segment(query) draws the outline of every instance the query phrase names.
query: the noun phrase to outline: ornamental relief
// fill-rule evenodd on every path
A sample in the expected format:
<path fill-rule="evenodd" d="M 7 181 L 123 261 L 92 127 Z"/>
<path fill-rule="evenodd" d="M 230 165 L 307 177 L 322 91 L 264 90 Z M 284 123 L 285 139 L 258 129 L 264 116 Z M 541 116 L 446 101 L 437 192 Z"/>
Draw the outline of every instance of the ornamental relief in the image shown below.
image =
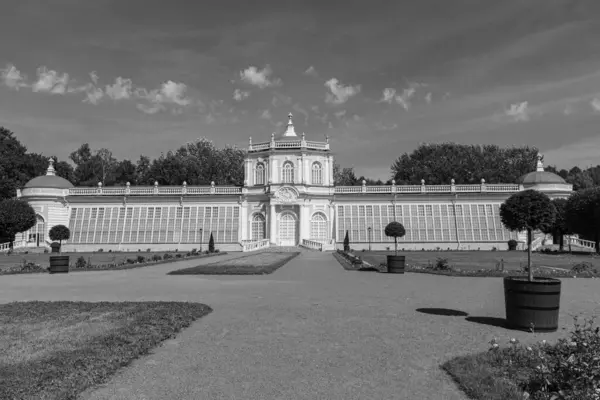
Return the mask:
<path fill-rule="evenodd" d="M 289 203 L 294 202 L 296 201 L 298 197 L 298 193 L 293 188 L 289 187 L 280 187 L 274 194 L 274 198 L 283 203 Z"/>

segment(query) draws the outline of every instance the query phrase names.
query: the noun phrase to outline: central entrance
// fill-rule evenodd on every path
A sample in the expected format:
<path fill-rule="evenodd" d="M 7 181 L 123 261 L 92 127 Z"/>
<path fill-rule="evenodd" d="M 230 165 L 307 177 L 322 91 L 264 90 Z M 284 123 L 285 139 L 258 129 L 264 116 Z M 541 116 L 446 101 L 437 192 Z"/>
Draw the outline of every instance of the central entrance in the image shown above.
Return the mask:
<path fill-rule="evenodd" d="M 297 220 L 294 214 L 289 212 L 285 212 L 280 215 L 279 226 L 279 246 L 297 246 Z"/>

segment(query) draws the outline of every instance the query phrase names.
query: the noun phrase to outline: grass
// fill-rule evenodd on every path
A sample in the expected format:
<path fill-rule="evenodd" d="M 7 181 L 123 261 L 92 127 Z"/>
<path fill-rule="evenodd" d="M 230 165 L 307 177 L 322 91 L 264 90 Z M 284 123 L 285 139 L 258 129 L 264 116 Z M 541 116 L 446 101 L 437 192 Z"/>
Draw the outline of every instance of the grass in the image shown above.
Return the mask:
<path fill-rule="evenodd" d="M 263 252 L 234 259 L 221 261 L 209 264 L 182 269 L 169 272 L 168 275 L 261 275 L 270 274 L 301 253 L 298 252 Z"/>
<path fill-rule="evenodd" d="M 161 342 L 172 337 L 196 320 L 211 312 L 211 307 L 197 303 L 165 302 L 126 302 L 122 303 L 104 302 L 93 303 L 79 302 L 15 302 L 0 306 L 0 399 L 75 399 L 85 390 L 106 382 L 120 368 L 127 365 L 135 359 L 148 353 Z"/>

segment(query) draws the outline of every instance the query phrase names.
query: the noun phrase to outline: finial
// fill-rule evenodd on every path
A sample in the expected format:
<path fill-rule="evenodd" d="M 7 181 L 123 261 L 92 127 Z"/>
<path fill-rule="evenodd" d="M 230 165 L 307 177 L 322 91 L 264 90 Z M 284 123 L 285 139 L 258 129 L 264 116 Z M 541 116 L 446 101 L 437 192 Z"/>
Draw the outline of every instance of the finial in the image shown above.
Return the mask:
<path fill-rule="evenodd" d="M 186 185 L 187 187 L 187 183 L 185 180 L 183 183 L 184 188 Z"/>
<path fill-rule="evenodd" d="M 297 136 L 295 132 L 294 126 L 292 120 L 292 118 L 293 116 L 291 112 L 288 115 L 288 122 L 286 131 L 283 136 L 286 137 L 295 137 Z"/>
<path fill-rule="evenodd" d="M 158 181 L 155 181 L 154 184 L 154 186 L 158 186 Z"/>
<path fill-rule="evenodd" d="M 99 187 L 97 188 L 101 188 L 102 186 L 102 182 L 98 182 L 97 186 Z"/>
<path fill-rule="evenodd" d="M 303 131 L 302 136 L 302 140 L 305 140 L 305 134 Z"/>
<path fill-rule="evenodd" d="M 271 140 L 274 140 L 275 134 L 275 132 L 272 132 L 271 135 Z"/>
<path fill-rule="evenodd" d="M 537 164 L 536 171 L 541 172 L 545 171 L 544 170 L 543 162 L 542 161 L 543 157 L 542 155 L 538 153 L 537 160 Z"/>
<path fill-rule="evenodd" d="M 362 182 L 362 186 L 365 186 L 366 184 L 366 180 L 363 179 Z"/>
<path fill-rule="evenodd" d="M 326 143 L 329 143 L 329 135 L 326 135 Z"/>
<path fill-rule="evenodd" d="M 130 187 L 130 182 L 126 182 L 126 186 L 129 187 Z"/>
<path fill-rule="evenodd" d="M 55 170 L 53 166 L 54 160 L 51 156 L 48 161 L 49 165 L 48 166 L 46 175 L 50 175 L 51 176 L 55 175 Z"/>
<path fill-rule="evenodd" d="M 395 179 L 393 179 L 391 183 L 393 185 L 397 184 L 396 183 Z"/>
<path fill-rule="evenodd" d="M 451 185 L 454 185 L 455 183 L 455 181 L 453 177 L 451 180 Z"/>
<path fill-rule="evenodd" d="M 249 145 L 252 145 L 252 138 L 250 135 L 249 140 Z"/>
<path fill-rule="evenodd" d="M 423 179 L 421 179 L 421 185 L 425 185 L 425 180 Z"/>
<path fill-rule="evenodd" d="M 211 187 L 214 187 L 215 186 L 215 182 L 213 181 L 211 181 Z"/>

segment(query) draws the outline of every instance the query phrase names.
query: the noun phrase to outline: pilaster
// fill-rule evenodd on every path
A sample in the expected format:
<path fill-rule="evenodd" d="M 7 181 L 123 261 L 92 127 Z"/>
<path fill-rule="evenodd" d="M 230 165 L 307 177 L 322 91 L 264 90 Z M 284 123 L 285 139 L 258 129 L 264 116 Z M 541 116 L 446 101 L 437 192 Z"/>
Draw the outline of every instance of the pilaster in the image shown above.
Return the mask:
<path fill-rule="evenodd" d="M 270 243 L 273 245 L 277 245 L 276 224 L 276 211 L 275 206 L 274 204 L 270 204 L 269 213 L 269 223 L 270 227 L 269 230 L 269 235 Z"/>

